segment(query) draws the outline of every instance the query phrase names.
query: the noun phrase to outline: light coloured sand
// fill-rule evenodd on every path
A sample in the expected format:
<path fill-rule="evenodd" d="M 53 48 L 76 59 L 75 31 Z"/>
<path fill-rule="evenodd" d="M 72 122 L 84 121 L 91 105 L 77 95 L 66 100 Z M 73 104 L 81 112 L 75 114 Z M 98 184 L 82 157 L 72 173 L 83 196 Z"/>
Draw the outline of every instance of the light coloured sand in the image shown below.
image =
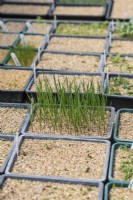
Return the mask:
<path fill-rule="evenodd" d="M 45 23 L 31 23 L 31 25 L 35 33 L 40 34 L 47 34 L 49 31 L 51 27 L 51 24 Z M 31 32 L 28 28 L 26 32 L 29 32 L 27 33 Z"/>
<path fill-rule="evenodd" d="M 56 69 L 61 70 L 71 70 L 84 71 L 88 71 L 93 72 L 98 71 L 98 66 L 100 58 L 96 56 L 90 56 L 80 55 L 76 55 L 58 54 L 44 53 L 41 57 L 41 59 L 37 66 L 37 67 L 42 68 Z"/>
<path fill-rule="evenodd" d="M 47 47 L 48 50 L 52 50 L 65 51 L 71 51 L 88 52 L 103 52 L 104 50 L 105 40 L 103 39 L 86 38 L 84 38 L 68 37 L 52 37 Z"/>
<path fill-rule="evenodd" d="M 79 185 L 69 184 L 65 184 L 48 182 L 34 181 L 23 180 L 11 179 L 8 178 L 4 184 L 4 185 L 0 191 L 0 198 L 3 200 L 21 200 L 19 199 L 28 200 L 43 199 L 52 200 L 50 199 L 58 200 L 62 200 L 66 199 L 71 200 L 84 200 L 88 199 L 97 200 L 98 198 L 98 188 L 94 186 L 92 187 L 87 185 L 87 186 L 82 185 L 78 184 Z"/>
<path fill-rule="evenodd" d="M 88 15 L 96 16 L 103 15 L 104 11 L 104 7 L 92 7 L 94 6 L 89 7 L 85 6 L 85 7 L 82 6 L 78 7 L 74 6 L 76 7 L 64 6 L 56 6 L 55 10 L 54 10 L 53 14 L 60 15 L 80 15 L 87 16 L 85 15 L 89 16 Z"/>
<path fill-rule="evenodd" d="M 8 70 L 0 69 L 0 89 L 2 90 L 7 89 L 14 90 L 12 89 L 16 90 L 21 89 L 19 90 L 23 89 L 24 85 L 25 87 L 26 82 L 28 79 L 31 73 L 31 71 L 23 70 Z"/>
<path fill-rule="evenodd" d="M 9 32 L 21 32 L 25 25 L 25 23 L 23 22 L 6 22 L 5 24 L 7 27 Z"/>
<path fill-rule="evenodd" d="M 13 167 L 12 172 L 16 173 L 29 174 L 33 174 L 53 176 L 60 176 L 78 178 L 98 178 L 98 179 L 102 178 L 104 168 L 103 168 L 105 160 L 106 147 L 106 143 L 88 142 L 75 141 L 57 140 L 49 140 L 25 139 L 20 149 L 20 152 L 15 162 Z"/>
<path fill-rule="evenodd" d="M 7 54 L 8 52 L 9 51 L 5 49 L 1 49 L 0 47 L 0 62 L 2 62 Z"/>
<path fill-rule="evenodd" d="M 12 142 L 13 141 L 5 140 L 0 138 L 0 167 L 2 167 L 4 163 L 6 157 L 10 149 Z"/>
<path fill-rule="evenodd" d="M 133 140 L 133 113 L 123 112 L 120 114 L 119 128 L 118 131 L 118 135 L 119 139 L 129 140 Z"/>
<path fill-rule="evenodd" d="M 133 54 L 133 40 L 128 41 L 114 40 L 113 40 L 111 45 L 110 52 L 113 53 L 128 54 Z"/>
<path fill-rule="evenodd" d="M 127 1 L 121 0 L 115 0 L 114 3 L 113 9 L 111 14 L 111 18 L 119 18 L 119 19 L 123 18 L 132 17 L 133 13 L 133 1 L 131 0 L 125 0 Z"/>
<path fill-rule="evenodd" d="M 49 10 L 49 6 L 35 5 L 37 6 L 31 5 L 12 5 L 12 6 L 9 4 L 2 4 L 4 5 L 0 5 L 0 12 L 3 13 L 19 14 L 25 14 L 38 15 L 42 15 L 47 14 L 48 10 Z"/>
<path fill-rule="evenodd" d="M 133 190 L 128 188 L 123 187 L 119 187 L 115 186 L 117 187 L 111 189 L 109 193 L 109 199 L 112 200 L 132 200 L 133 194 Z"/>
<path fill-rule="evenodd" d="M 0 132 L 3 133 L 7 133 L 11 134 L 14 133 L 14 134 L 18 131 L 23 120 L 26 113 L 27 109 L 22 108 L 8 107 L 0 107 Z"/>
<path fill-rule="evenodd" d="M 0 33 L 0 46 L 8 46 L 13 45 L 14 41 L 17 39 L 17 35 L 15 34 L 10 34 Z"/>

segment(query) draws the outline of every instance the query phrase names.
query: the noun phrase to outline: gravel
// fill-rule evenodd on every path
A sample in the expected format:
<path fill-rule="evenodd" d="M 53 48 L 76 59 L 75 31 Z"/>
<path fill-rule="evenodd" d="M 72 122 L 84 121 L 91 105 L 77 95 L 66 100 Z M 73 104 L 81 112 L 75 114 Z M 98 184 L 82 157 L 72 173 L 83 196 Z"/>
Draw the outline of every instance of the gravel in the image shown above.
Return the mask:
<path fill-rule="evenodd" d="M 42 68 L 56 69 L 61 70 L 73 70 L 84 71 L 88 71 L 93 72 L 98 71 L 98 66 L 100 58 L 95 56 L 77 55 L 58 54 L 45 53 L 41 56 L 41 59 L 37 66 L 37 67 Z"/>
<path fill-rule="evenodd" d="M 23 119 L 24 119 L 24 117 L 26 113 L 27 109 L 22 108 L 8 107 L 0 107 L 0 132 L 3 133 L 10 133 L 8 134 L 16 133 L 18 131 Z"/>
<path fill-rule="evenodd" d="M 23 180 L 9 179 L 9 178 L 5 181 L 4 185 L 0 191 L 0 198 L 3 200 L 21 200 L 19 199 L 27 200 L 31 199 L 32 200 L 43 199 L 52 200 L 50 199 L 58 200 L 62 200 L 66 199 L 71 200 L 75 199 L 78 200 L 84 200 L 88 199 L 97 200 L 98 198 L 98 188 L 93 186 L 94 187 L 81 185 L 80 184 L 76 185 L 72 184 L 67 184 L 55 183 L 47 182 L 33 181 Z"/>
<path fill-rule="evenodd" d="M 0 167 L 2 167 L 2 166 L 9 151 L 11 147 L 12 141 L 5 140 L 1 138 L 0 139 Z"/>
<path fill-rule="evenodd" d="M 104 162 L 105 159 L 106 145 L 105 143 L 89 142 L 74 141 L 58 140 L 52 140 L 24 139 L 24 140 L 20 149 L 19 154 L 15 162 L 13 167 L 12 172 L 16 173 L 29 174 L 33 174 L 53 176 L 61 176 L 77 178 L 98 178 L 98 179 L 102 178 Z"/>

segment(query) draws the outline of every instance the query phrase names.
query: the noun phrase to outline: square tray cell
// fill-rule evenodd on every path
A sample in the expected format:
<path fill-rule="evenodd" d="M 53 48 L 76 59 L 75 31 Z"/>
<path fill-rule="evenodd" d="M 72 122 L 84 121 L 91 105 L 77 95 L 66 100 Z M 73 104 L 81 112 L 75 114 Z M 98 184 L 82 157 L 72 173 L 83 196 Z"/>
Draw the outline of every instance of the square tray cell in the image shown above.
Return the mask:
<path fill-rule="evenodd" d="M 66 51 L 73 52 L 71 51 L 78 52 L 103 52 L 105 48 L 105 39 L 95 38 L 86 38 L 70 37 L 55 37 L 53 35 L 47 47 L 47 50 L 51 50 Z"/>
<path fill-rule="evenodd" d="M 86 71 L 95 72 L 100 71 L 100 56 L 87 55 L 71 54 L 66 54 L 54 53 L 44 52 L 41 56 L 40 60 L 37 65 L 37 68 L 40 68 L 52 70 L 61 70 Z"/>

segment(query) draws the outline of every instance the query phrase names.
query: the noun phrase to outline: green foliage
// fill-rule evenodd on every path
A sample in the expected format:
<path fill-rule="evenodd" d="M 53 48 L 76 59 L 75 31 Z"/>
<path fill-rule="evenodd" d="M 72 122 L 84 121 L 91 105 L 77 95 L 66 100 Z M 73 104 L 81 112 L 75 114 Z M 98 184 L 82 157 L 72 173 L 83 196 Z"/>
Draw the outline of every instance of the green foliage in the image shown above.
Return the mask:
<path fill-rule="evenodd" d="M 26 46 L 21 45 L 23 44 L 18 44 L 16 49 L 16 47 L 11 49 L 11 52 L 15 53 L 22 67 L 23 66 L 29 66 L 31 65 L 36 54 L 35 50 L 33 49 L 35 48 L 33 44 L 29 43 L 27 43 Z M 14 62 L 10 56 L 9 62 L 8 60 L 8 65 L 9 63 L 14 65 Z"/>
<path fill-rule="evenodd" d="M 119 75 L 120 76 L 115 77 L 111 77 L 109 83 L 109 85 L 107 89 L 107 93 L 109 94 L 122 95 L 126 95 L 124 94 L 131 96 L 133 96 L 133 83 L 132 85 L 129 81 L 130 79 L 123 77 Z"/>
<path fill-rule="evenodd" d="M 94 87 L 93 79 L 88 85 L 83 80 L 78 86 L 75 81 L 76 80 L 69 82 L 67 76 L 63 84 L 53 76 L 54 80 L 54 86 L 56 89 L 56 96 L 52 94 L 55 92 L 48 81 L 47 77 L 44 77 L 42 82 L 40 80 L 36 87 L 37 97 L 37 104 L 33 103 L 37 117 L 41 128 L 42 124 L 46 124 L 54 130 L 60 132 L 64 129 L 69 133 L 72 131 L 77 135 L 83 133 L 83 134 L 88 133 L 89 126 L 94 125 L 99 129 L 99 134 L 102 127 L 103 129 L 105 119 L 105 115 L 106 97 L 101 94 L 98 95 L 95 93 L 100 92 L 100 86 L 98 85 L 97 91 Z M 80 94 L 82 90 L 82 95 Z M 45 86 L 43 89 L 43 85 Z"/>
<path fill-rule="evenodd" d="M 129 63 L 128 58 L 129 57 L 124 56 L 126 57 L 120 57 L 122 56 L 118 53 L 115 55 L 109 55 L 108 60 L 108 64 L 107 62 L 106 68 L 108 68 L 108 72 L 111 65 L 115 65 L 114 66 L 119 68 L 119 71 L 120 73 L 125 72 L 132 73 L 133 69 L 133 65 Z"/>
<path fill-rule="evenodd" d="M 82 23 L 78 24 L 64 23 L 59 24 L 56 31 L 57 34 L 69 34 L 84 35 L 101 35 L 106 34 L 107 28 L 107 22 L 105 21 L 106 22 L 98 23 L 94 23 L 86 24 Z"/>
<path fill-rule="evenodd" d="M 120 170 L 123 174 L 123 179 L 126 180 L 130 180 L 132 178 L 133 174 L 133 149 L 132 151 L 130 147 L 129 149 L 126 145 L 123 149 L 122 147 L 123 150 L 128 152 L 129 156 L 123 160 L 122 161 L 120 166 Z"/>
<path fill-rule="evenodd" d="M 121 36 L 122 37 L 127 37 L 132 38 L 133 36 L 133 18 L 131 18 L 129 22 L 124 22 L 120 23 L 122 22 L 117 22 L 115 32 Z"/>

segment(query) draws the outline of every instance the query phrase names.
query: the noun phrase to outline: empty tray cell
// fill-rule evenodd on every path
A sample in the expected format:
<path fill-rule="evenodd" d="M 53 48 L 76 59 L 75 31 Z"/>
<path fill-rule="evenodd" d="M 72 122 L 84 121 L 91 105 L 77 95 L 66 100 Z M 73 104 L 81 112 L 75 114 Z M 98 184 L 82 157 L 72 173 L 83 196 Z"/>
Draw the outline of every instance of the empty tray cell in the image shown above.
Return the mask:
<path fill-rule="evenodd" d="M 133 54 L 133 40 L 113 40 L 110 48 L 110 52 L 113 53 L 128 54 Z"/>
<path fill-rule="evenodd" d="M 0 13 L 9 14 L 20 14 L 24 15 L 22 14 L 33 15 L 44 15 L 48 13 L 49 7 L 50 6 L 38 5 L 26 5 L 20 4 L 22 5 L 16 4 L 17 5 L 13 4 L 2 4 L 4 5 L 0 5 Z"/>
<path fill-rule="evenodd" d="M 17 40 L 17 35 L 16 34 L 12 34 L 0 33 L 0 46 L 9 46 L 13 45 L 13 44 L 15 40 L 16 38 Z"/>
<path fill-rule="evenodd" d="M 9 70 L 4 69 L 0 69 L 0 89 L 3 90 L 22 90 L 24 87 L 31 73 L 31 71 L 27 70 L 17 70 L 9 69 L 11 70 L 7 69 Z"/>
<path fill-rule="evenodd" d="M 98 67 L 100 59 L 101 58 L 96 56 L 78 55 L 72 55 L 64 54 L 48 53 L 44 53 L 41 57 L 40 61 L 37 66 L 39 68 L 44 68 L 59 70 L 70 70 L 85 71 L 89 71 L 93 72 L 98 71 Z"/>
<path fill-rule="evenodd" d="M 16 133 L 19 129 L 22 122 L 26 113 L 27 109 L 23 108 L 11 107 L 0 107 L 0 133 L 6 133 L 11 134 Z"/>
<path fill-rule="evenodd" d="M 103 15 L 104 11 L 104 7 L 97 7 L 93 6 L 95 7 L 91 6 L 90 7 L 88 6 L 79 6 L 81 7 L 77 6 L 78 7 L 74 6 L 75 7 L 71 6 L 73 7 L 67 6 L 56 6 L 56 7 L 53 13 L 55 15 L 69 15 L 73 16 L 71 15 L 75 16 L 73 15 L 81 16 L 79 15 L 84 16 L 97 16 L 101 15 L 99 16 Z"/>
<path fill-rule="evenodd" d="M 21 32 L 25 25 L 25 22 L 9 21 L 5 22 L 5 24 L 9 32 Z M 0 28 L 1 33 L 2 31 L 2 29 Z"/>
<path fill-rule="evenodd" d="M 52 37 L 47 47 L 48 50 L 52 50 L 65 51 L 70 51 L 87 52 L 103 52 L 104 50 L 105 41 L 104 39 L 92 38 L 84 38 L 68 37 Z"/>
<path fill-rule="evenodd" d="M 125 1 L 121 0 L 117 0 L 113 2 L 113 9 L 111 14 L 111 18 L 120 18 L 118 19 L 126 18 L 130 18 L 133 14 L 133 1 L 131 0 L 126 0 L 126 4 Z"/>
<path fill-rule="evenodd" d="M 30 23 L 34 32 L 34 33 L 41 34 L 45 34 L 49 33 L 51 26 L 51 24 L 49 23 L 44 22 L 46 21 L 40 20 L 40 21 L 39 23 L 39 19 L 38 22 L 32 22 Z M 27 33 L 31 32 L 28 28 L 26 32 L 29 32 Z"/>

